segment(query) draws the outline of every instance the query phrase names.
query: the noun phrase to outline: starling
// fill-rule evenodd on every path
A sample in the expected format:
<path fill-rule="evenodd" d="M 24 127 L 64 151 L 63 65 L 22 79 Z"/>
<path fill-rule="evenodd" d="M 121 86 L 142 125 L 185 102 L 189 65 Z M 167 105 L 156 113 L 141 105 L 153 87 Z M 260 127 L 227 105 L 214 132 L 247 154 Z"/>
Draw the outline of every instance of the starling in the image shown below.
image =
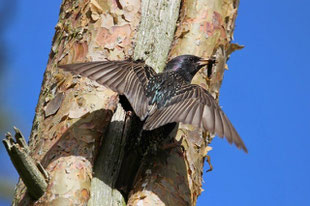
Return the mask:
<path fill-rule="evenodd" d="M 144 121 L 143 130 L 152 130 L 172 122 L 180 122 L 194 125 L 208 131 L 212 134 L 216 133 L 220 137 L 226 137 L 229 143 L 234 143 L 237 147 L 242 149 L 246 152 L 248 152 L 241 138 L 229 120 L 210 93 L 202 87 L 191 83 L 192 78 L 202 67 L 211 65 L 214 60 L 201 58 L 193 55 L 181 55 L 170 60 L 162 73 L 157 73 L 149 66 L 142 61 L 125 60 L 121 61 L 102 61 L 62 65 L 59 67 L 74 74 L 79 74 L 110 88 L 110 89 L 127 98 L 134 111 L 139 118 Z"/>

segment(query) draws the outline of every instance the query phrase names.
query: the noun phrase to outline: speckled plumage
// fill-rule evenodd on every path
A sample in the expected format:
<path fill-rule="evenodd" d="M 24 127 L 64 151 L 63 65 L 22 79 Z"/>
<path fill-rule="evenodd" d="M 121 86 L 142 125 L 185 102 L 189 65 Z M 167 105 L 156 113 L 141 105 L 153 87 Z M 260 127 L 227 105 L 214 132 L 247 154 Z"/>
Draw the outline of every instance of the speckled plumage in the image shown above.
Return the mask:
<path fill-rule="evenodd" d="M 82 63 L 58 66 L 67 71 L 87 77 L 98 82 L 98 83 L 108 87 L 114 91 L 126 96 L 134 111 L 140 119 L 145 121 L 143 127 L 144 130 L 152 130 L 169 123 L 176 122 L 182 122 L 188 124 L 192 124 L 216 134 L 221 137 L 226 137 L 229 143 L 234 143 L 237 147 L 242 149 L 247 152 L 246 147 L 235 129 L 227 117 L 218 105 L 214 98 L 210 95 L 208 91 L 197 85 L 191 84 L 191 81 L 195 74 L 204 66 L 214 63 L 214 60 L 206 60 L 196 56 L 190 55 L 183 55 L 175 58 L 168 62 L 163 72 L 157 74 L 152 68 L 141 61 L 123 60 L 125 61 L 109 61 Z"/>
<path fill-rule="evenodd" d="M 167 102 L 174 96 L 179 88 L 184 85 L 187 84 L 182 77 L 182 76 L 177 73 L 173 71 L 166 71 L 168 72 L 160 73 L 153 77 L 151 77 L 147 85 L 146 90 L 146 96 L 150 98 L 149 105 L 157 104 L 156 105 L 158 109 L 164 107 Z"/>

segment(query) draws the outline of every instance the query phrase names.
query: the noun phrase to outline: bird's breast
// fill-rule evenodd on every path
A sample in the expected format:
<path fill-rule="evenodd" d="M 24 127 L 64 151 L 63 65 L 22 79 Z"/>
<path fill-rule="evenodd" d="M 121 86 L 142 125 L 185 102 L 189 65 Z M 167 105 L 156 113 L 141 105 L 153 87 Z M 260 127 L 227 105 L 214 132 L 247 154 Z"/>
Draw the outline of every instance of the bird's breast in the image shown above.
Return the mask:
<path fill-rule="evenodd" d="M 176 89 L 180 87 L 184 82 L 177 74 L 173 73 L 169 72 L 171 73 L 162 73 L 150 79 L 147 85 L 146 92 L 146 96 L 150 98 L 149 105 L 156 105 L 159 110 L 160 108 L 165 106 L 168 101 L 175 95 L 176 91 Z"/>

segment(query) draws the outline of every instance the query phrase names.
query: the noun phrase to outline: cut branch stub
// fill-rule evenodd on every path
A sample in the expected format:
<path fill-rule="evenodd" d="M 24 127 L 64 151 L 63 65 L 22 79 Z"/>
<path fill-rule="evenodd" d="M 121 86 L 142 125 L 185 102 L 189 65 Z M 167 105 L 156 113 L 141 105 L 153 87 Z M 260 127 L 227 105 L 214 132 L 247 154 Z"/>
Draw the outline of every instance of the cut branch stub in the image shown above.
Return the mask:
<path fill-rule="evenodd" d="M 44 169 L 40 163 L 36 163 L 29 155 L 29 149 L 23 136 L 19 129 L 14 126 L 15 134 L 15 141 L 10 133 L 6 133 L 6 137 L 3 141 L 3 143 L 11 159 L 11 160 L 20 176 L 27 188 L 27 190 L 31 197 L 36 200 L 42 196 L 46 190 L 47 186 L 47 173 Z"/>

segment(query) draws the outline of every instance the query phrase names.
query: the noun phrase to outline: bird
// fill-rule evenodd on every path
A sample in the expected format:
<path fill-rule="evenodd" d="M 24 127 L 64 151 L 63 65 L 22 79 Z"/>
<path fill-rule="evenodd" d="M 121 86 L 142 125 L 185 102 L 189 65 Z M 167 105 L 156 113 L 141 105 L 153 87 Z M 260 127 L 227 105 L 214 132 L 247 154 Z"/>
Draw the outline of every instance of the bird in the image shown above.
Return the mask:
<path fill-rule="evenodd" d="M 178 123 L 180 122 L 193 125 L 218 136 L 222 138 L 225 137 L 230 144 L 234 143 L 238 148 L 244 150 L 247 154 L 247 149 L 243 141 L 234 127 L 226 115 L 213 97 L 207 90 L 196 84 L 191 84 L 192 79 L 199 70 L 205 66 L 209 69 L 210 65 L 215 63 L 215 60 L 211 58 L 204 58 L 193 55 L 185 54 L 176 57 L 168 61 L 162 73 L 156 73 L 154 69 L 141 60 L 132 60 L 132 59 L 112 61 L 109 60 L 61 65 L 57 66 L 64 70 L 79 75 L 86 77 L 100 84 L 109 88 L 120 95 L 124 95 L 128 100 L 136 115 L 144 122 L 143 126 L 143 130 L 153 130 L 169 123 Z"/>

